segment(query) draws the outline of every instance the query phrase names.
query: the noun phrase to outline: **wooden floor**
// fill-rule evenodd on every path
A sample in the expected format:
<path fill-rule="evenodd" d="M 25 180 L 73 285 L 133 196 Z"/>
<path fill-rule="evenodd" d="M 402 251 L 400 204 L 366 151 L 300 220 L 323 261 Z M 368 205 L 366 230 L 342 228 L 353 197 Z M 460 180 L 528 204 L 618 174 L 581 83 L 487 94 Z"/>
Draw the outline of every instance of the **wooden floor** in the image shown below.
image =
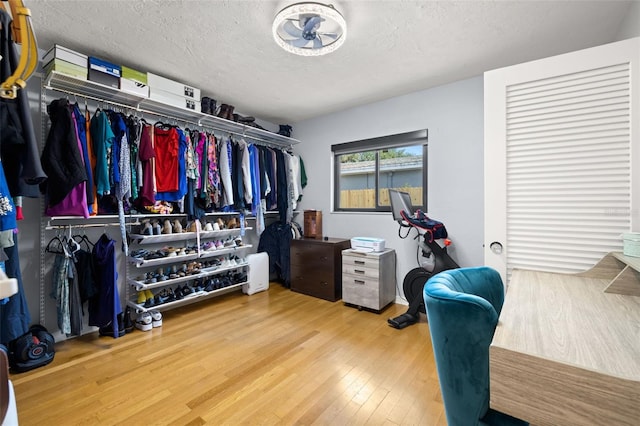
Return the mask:
<path fill-rule="evenodd" d="M 423 317 L 421 322 L 400 331 L 389 327 L 385 320 L 405 312 L 406 306 L 394 304 L 380 315 L 347 307 L 341 302 L 332 303 L 286 290 L 280 284 L 272 283 L 269 291 L 248 296 L 236 292 L 164 313 L 164 325 L 149 332 L 136 331 L 118 339 L 100 337 L 95 333 L 56 344 L 56 357 L 50 365 L 25 373 L 13 374 L 20 425 L 72 425 L 119 424 L 142 425 L 260 424 L 377 425 L 446 425 L 427 324 Z"/>

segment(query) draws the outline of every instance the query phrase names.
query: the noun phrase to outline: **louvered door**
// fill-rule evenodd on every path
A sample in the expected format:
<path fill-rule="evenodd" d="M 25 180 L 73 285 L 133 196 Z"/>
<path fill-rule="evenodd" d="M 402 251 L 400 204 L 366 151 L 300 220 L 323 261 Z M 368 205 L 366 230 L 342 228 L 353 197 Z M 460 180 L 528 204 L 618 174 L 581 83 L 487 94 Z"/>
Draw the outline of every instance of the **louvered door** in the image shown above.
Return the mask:
<path fill-rule="evenodd" d="M 485 73 L 485 263 L 498 269 L 506 280 L 512 268 L 521 268 L 560 272 L 582 271 L 594 265 L 606 252 L 622 250 L 621 233 L 640 228 L 638 204 L 640 185 L 639 137 L 640 93 L 638 73 L 640 42 L 638 38 Z"/>

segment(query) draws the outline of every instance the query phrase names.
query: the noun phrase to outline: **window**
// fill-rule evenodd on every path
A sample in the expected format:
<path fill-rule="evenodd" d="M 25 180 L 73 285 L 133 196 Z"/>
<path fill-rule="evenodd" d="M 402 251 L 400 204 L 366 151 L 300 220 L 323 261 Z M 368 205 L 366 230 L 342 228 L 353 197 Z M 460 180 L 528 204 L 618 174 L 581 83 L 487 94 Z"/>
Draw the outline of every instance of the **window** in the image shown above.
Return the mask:
<path fill-rule="evenodd" d="M 334 157 L 334 205 L 336 211 L 390 211 L 388 189 L 397 189 L 410 193 L 414 208 L 420 208 L 426 211 L 427 167 L 427 130 L 418 131 L 358 141 L 332 145 L 332 150 Z"/>

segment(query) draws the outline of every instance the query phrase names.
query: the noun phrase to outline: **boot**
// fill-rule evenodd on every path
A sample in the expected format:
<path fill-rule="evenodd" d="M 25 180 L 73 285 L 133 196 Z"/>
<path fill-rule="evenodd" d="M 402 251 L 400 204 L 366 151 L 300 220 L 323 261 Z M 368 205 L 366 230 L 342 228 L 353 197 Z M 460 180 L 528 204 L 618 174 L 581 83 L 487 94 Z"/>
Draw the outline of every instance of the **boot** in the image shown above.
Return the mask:
<path fill-rule="evenodd" d="M 279 125 L 279 129 L 278 134 L 288 137 L 290 137 L 292 128 L 290 125 Z"/>
<path fill-rule="evenodd" d="M 225 119 L 227 119 L 228 113 L 229 105 L 225 104 L 221 104 L 219 110 L 217 114 L 218 117 Z"/>
<path fill-rule="evenodd" d="M 217 102 L 215 99 L 211 98 L 209 98 L 209 108 L 210 110 L 209 114 L 211 115 L 215 115 L 217 110 Z"/>
<path fill-rule="evenodd" d="M 201 112 L 207 114 L 212 114 L 211 107 L 211 98 L 207 97 L 202 97 L 201 100 Z"/>
<path fill-rule="evenodd" d="M 231 121 L 233 120 L 233 116 L 234 106 L 231 105 L 227 105 L 227 110 L 226 119 Z"/>

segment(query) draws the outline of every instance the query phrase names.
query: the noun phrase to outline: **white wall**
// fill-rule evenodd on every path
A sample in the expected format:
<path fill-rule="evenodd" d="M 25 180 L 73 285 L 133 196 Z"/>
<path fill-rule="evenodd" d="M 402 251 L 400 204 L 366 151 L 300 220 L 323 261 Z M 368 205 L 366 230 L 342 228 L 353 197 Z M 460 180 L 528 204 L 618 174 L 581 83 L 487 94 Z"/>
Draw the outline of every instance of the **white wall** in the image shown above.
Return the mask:
<path fill-rule="evenodd" d="M 333 237 L 371 236 L 385 238 L 388 247 L 396 249 L 397 261 L 396 275 L 400 289 L 405 274 L 416 266 L 416 242 L 411 238 L 403 240 L 398 237 L 398 227 L 389 213 L 372 213 L 368 214 L 332 212 L 333 186 L 332 156 L 330 146 L 334 144 L 423 129 L 429 130 L 428 173 L 428 214 L 435 219 L 444 222 L 453 242 L 449 253 L 462 266 L 478 266 L 483 262 L 483 80 L 481 76 L 398 97 L 294 124 L 293 136 L 302 142 L 295 149 L 303 158 L 308 179 L 300 209 L 322 209 L 324 234 Z"/>

